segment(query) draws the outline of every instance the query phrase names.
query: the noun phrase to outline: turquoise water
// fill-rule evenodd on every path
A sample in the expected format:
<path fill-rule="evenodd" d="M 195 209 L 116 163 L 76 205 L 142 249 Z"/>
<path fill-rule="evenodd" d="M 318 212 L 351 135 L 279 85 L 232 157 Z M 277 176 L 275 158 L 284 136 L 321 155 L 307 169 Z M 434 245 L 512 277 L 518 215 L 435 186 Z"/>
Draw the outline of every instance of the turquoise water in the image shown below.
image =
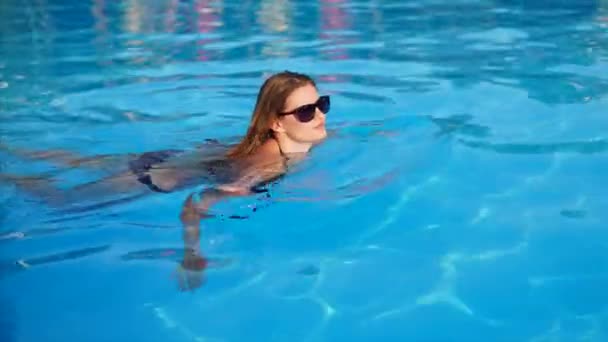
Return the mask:
<path fill-rule="evenodd" d="M 287 69 L 308 73 L 318 81 L 320 92 L 333 95 L 327 123 L 334 134 L 290 175 L 272 189 L 272 199 L 253 197 L 223 202 L 213 209 L 219 216 L 202 221 L 201 248 L 207 259 L 218 261 L 204 271 L 202 286 L 190 292 L 180 291 L 176 269 L 183 249 L 179 212 L 184 199 L 195 188 L 82 211 L 67 211 L 50 207 L 11 184 L 1 183 L 0 270 L 0 341 L 606 341 L 608 337 L 608 194 L 608 95 L 608 1 L 348 1 L 344 0 L 180 1 L 15 1 L 0 3 L 0 140 L 5 145 L 38 151 L 61 149 L 86 156 L 190 147 L 208 138 L 231 142 L 245 131 L 258 88 L 269 74 Z M 30 175 L 53 174 L 64 187 L 95 179 L 106 171 L 60 166 L 1 153 L 1 172 Z M 233 214 L 247 219 L 226 219 Z"/>

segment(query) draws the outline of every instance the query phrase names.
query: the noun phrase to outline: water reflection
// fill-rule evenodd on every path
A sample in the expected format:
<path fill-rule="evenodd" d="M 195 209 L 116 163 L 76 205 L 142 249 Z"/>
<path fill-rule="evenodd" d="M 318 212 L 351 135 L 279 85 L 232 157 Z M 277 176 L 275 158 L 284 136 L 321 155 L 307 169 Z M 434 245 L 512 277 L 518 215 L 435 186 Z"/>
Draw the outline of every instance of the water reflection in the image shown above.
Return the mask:
<path fill-rule="evenodd" d="M 349 1 L 341 0 L 320 0 L 321 22 L 320 33 L 320 37 L 326 44 L 327 48 L 323 50 L 323 55 L 330 60 L 344 60 L 349 58 L 348 51 L 343 45 L 356 42 L 353 32 L 347 33 L 351 28 L 351 19 L 345 7 Z"/>
<path fill-rule="evenodd" d="M 266 32 L 278 33 L 287 32 L 290 28 L 290 16 L 292 13 L 293 8 L 290 0 L 262 0 L 260 3 L 260 7 L 256 14 L 257 14 L 257 22 L 264 28 Z"/>
<path fill-rule="evenodd" d="M 124 17 L 123 28 L 124 32 L 133 33 L 137 33 L 142 32 L 142 28 L 145 24 L 144 22 L 144 18 L 150 18 L 150 14 L 149 16 L 148 13 L 144 13 L 151 7 L 145 6 L 145 3 L 139 0 L 126 0 L 127 4 Z"/>
<path fill-rule="evenodd" d="M 289 0 L 262 0 L 256 13 L 256 19 L 258 23 L 262 28 L 262 32 L 277 35 L 268 39 L 261 44 L 260 54 L 266 58 L 279 57 L 279 58 L 288 57 L 292 54 L 289 47 L 291 40 L 290 35 L 293 28 L 290 23 L 294 8 Z"/>
<path fill-rule="evenodd" d="M 218 39 L 204 36 L 211 36 L 212 33 L 223 26 L 222 18 L 221 1 L 196 0 L 195 4 L 196 16 L 196 32 L 201 34 L 201 38 L 196 40 L 196 55 L 198 61 L 207 61 L 212 59 L 212 53 L 204 48 L 208 44 L 218 41 Z M 216 58 L 221 58 L 222 54 L 220 53 L 216 53 Z"/>
<path fill-rule="evenodd" d="M 320 52 L 322 57 L 331 61 L 349 60 L 349 49 L 343 45 L 351 43 L 355 43 L 357 39 L 356 34 L 352 28 L 353 21 L 345 7 L 348 5 L 348 1 L 340 0 L 320 0 L 319 6 L 321 15 L 320 22 L 319 39 L 324 42 L 323 47 Z M 349 73 L 341 74 L 328 73 L 321 76 L 321 80 L 328 82 L 342 83 L 349 82 L 353 79 Z"/>
<path fill-rule="evenodd" d="M 309 56 L 316 51 L 325 59 L 338 62 L 355 58 L 421 62 L 439 66 L 429 74 L 434 79 L 449 79 L 456 87 L 467 87 L 486 81 L 513 86 L 529 91 L 532 97 L 546 103 L 581 103 L 605 94 L 607 84 L 599 75 L 577 77 L 571 73 L 557 73 L 551 69 L 564 64 L 592 63 L 607 56 L 608 39 L 602 29 L 607 16 L 605 3 L 572 5 L 560 4 L 553 12 L 542 12 L 543 5 L 537 2 L 525 3 L 505 1 L 460 4 L 455 8 L 439 2 L 402 4 L 396 1 L 380 2 L 376 0 L 322 0 L 304 3 L 287 0 L 265 0 L 256 5 L 248 1 L 238 3 L 213 0 L 198 0 L 184 1 L 170 0 L 149 2 L 138 0 L 115 2 L 91 0 L 88 7 L 49 6 L 44 0 L 26 4 L 24 10 L 6 5 L 5 16 L 13 18 L 27 16 L 29 20 L 8 20 L 3 25 L 4 37 L 21 37 L 17 55 L 28 55 L 30 60 L 41 61 L 35 74 L 48 74 L 53 64 L 64 61 L 72 53 L 88 51 L 73 47 L 86 46 L 87 40 L 66 34 L 89 29 L 94 35 L 94 59 L 103 67 L 121 68 L 119 56 L 130 56 L 127 60 L 131 67 L 153 65 L 158 67 L 182 61 L 208 61 L 226 59 L 289 57 Z M 245 49 L 206 48 L 210 44 L 235 39 L 245 43 Z M 5 38 L 0 42 L 6 60 L 17 47 L 16 42 Z M 539 74 L 556 77 L 555 88 L 539 87 Z M 310 42 L 312 32 L 323 44 L 322 48 L 298 47 L 297 43 Z M 570 95 L 557 95 L 572 81 L 584 86 Z M 67 25 L 62 17 L 67 15 L 82 19 Z M 8 59 L 12 64 L 19 62 L 16 54 Z M 276 35 L 261 39 L 259 32 Z M 325 77 L 329 80 L 340 77 L 334 73 Z M 455 25 L 453 17 L 463 18 Z M 170 34 L 161 39 L 158 33 Z M 238 27 L 238 37 L 232 36 Z M 358 74 L 355 70 L 343 74 Z M 577 25 L 590 19 L 589 24 Z M 52 51 L 66 51 L 58 55 Z M 188 34 L 198 35 L 194 40 Z M 106 78 L 111 78 L 112 72 L 108 72 Z M 253 10 L 255 19 L 250 19 Z"/>
<path fill-rule="evenodd" d="M 164 32 L 169 33 L 175 33 L 178 27 L 178 20 L 180 0 L 169 0 L 167 4 L 167 8 L 164 15 Z"/>

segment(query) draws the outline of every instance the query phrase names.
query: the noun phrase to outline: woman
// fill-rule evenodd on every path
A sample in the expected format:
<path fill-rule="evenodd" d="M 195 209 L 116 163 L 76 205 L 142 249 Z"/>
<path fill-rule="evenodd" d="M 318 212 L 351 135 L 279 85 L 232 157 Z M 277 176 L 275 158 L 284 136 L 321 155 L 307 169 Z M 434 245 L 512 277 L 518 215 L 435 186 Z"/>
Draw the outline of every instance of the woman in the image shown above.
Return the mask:
<path fill-rule="evenodd" d="M 67 201 L 78 201 L 87 196 L 97 197 L 110 192 L 131 190 L 137 184 L 146 186 L 128 200 L 151 192 L 169 192 L 189 186 L 211 175 L 219 184 L 202 192 L 199 201 L 195 201 L 193 195 L 188 196 L 179 215 L 184 228 L 184 250 L 178 280 L 182 289 L 190 290 L 201 286 L 204 271 L 210 264 L 200 251 L 200 221 L 208 212 L 209 207 L 221 198 L 246 195 L 262 191 L 263 186 L 284 174 L 290 165 L 305 156 L 310 149 L 326 137 L 325 116 L 330 108 L 329 96 L 319 96 L 315 82 L 307 75 L 286 71 L 274 75 L 267 79 L 260 89 L 247 133 L 241 141 L 219 158 L 212 155 L 197 160 L 198 168 L 180 169 L 179 151 L 166 151 L 146 153 L 130 161 L 127 172 L 73 188 L 68 192 L 60 192 L 43 179 L 10 177 L 28 190 L 44 197 L 56 204 L 63 204 Z M 98 167 L 109 157 L 93 159 L 75 158 L 65 153 L 50 153 L 29 156 L 46 159 L 54 158 L 65 164 Z M 220 144 L 211 142 L 205 145 L 207 149 L 222 148 Z"/>
<path fill-rule="evenodd" d="M 100 180 L 76 186 L 65 191 L 53 187 L 49 179 L 42 177 L 0 176 L 5 179 L 10 179 L 25 190 L 40 196 L 52 205 L 80 204 L 88 198 L 97 199 L 118 195 L 130 195 L 112 201 L 123 201 L 141 197 L 152 192 L 169 192 L 184 189 L 207 180 L 220 184 L 210 191 L 204 202 L 207 206 L 220 194 L 227 196 L 242 195 L 260 191 L 262 186 L 286 172 L 288 166 L 303 157 L 313 145 L 323 140 L 328 135 L 325 126 L 325 115 L 330 109 L 329 96 L 318 96 L 315 82 L 307 75 L 286 71 L 272 76 L 265 81 L 259 92 L 249 127 L 245 136 L 236 146 L 229 148 L 212 140 L 207 140 L 202 153 L 171 150 L 145 153 L 137 156 L 127 156 L 128 161 L 118 160 L 129 167 L 125 172 L 114 174 Z M 72 166 L 104 168 L 108 165 L 107 161 L 116 161 L 116 156 L 99 156 L 92 158 L 79 158 L 65 152 L 52 151 L 40 153 L 27 153 L 31 157 L 37 159 L 48 159 Z"/>

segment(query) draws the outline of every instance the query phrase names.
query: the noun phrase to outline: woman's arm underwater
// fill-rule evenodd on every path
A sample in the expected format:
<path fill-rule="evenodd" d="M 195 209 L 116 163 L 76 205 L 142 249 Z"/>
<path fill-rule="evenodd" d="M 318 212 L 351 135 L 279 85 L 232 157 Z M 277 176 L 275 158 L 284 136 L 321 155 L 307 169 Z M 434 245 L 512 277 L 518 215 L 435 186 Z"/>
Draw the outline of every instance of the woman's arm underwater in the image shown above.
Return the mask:
<path fill-rule="evenodd" d="M 200 236 L 200 227 L 201 219 L 207 216 L 208 211 L 213 204 L 223 199 L 234 197 L 247 196 L 253 194 L 252 188 L 260 183 L 271 179 L 283 173 L 284 170 L 268 168 L 252 168 L 241 177 L 237 181 L 221 185 L 201 191 L 197 196 L 201 200 L 194 200 L 195 194 L 191 193 L 184 202 L 180 215 L 184 233 L 183 238 L 185 254 L 181 264 L 182 268 L 192 272 L 199 273 L 206 267 L 207 262 L 202 256 L 199 250 Z M 195 288 L 201 285 L 194 280 Z"/>

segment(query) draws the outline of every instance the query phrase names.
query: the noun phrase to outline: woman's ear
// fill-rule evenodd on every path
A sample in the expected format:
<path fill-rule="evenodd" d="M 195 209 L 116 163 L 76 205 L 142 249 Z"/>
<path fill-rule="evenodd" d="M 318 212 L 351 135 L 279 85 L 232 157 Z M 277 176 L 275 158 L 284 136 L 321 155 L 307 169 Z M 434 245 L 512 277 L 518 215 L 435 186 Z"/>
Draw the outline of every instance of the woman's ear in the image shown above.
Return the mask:
<path fill-rule="evenodd" d="M 285 131 L 285 130 L 280 119 L 275 119 L 272 124 L 271 126 L 271 130 L 277 133 L 284 133 Z"/>

